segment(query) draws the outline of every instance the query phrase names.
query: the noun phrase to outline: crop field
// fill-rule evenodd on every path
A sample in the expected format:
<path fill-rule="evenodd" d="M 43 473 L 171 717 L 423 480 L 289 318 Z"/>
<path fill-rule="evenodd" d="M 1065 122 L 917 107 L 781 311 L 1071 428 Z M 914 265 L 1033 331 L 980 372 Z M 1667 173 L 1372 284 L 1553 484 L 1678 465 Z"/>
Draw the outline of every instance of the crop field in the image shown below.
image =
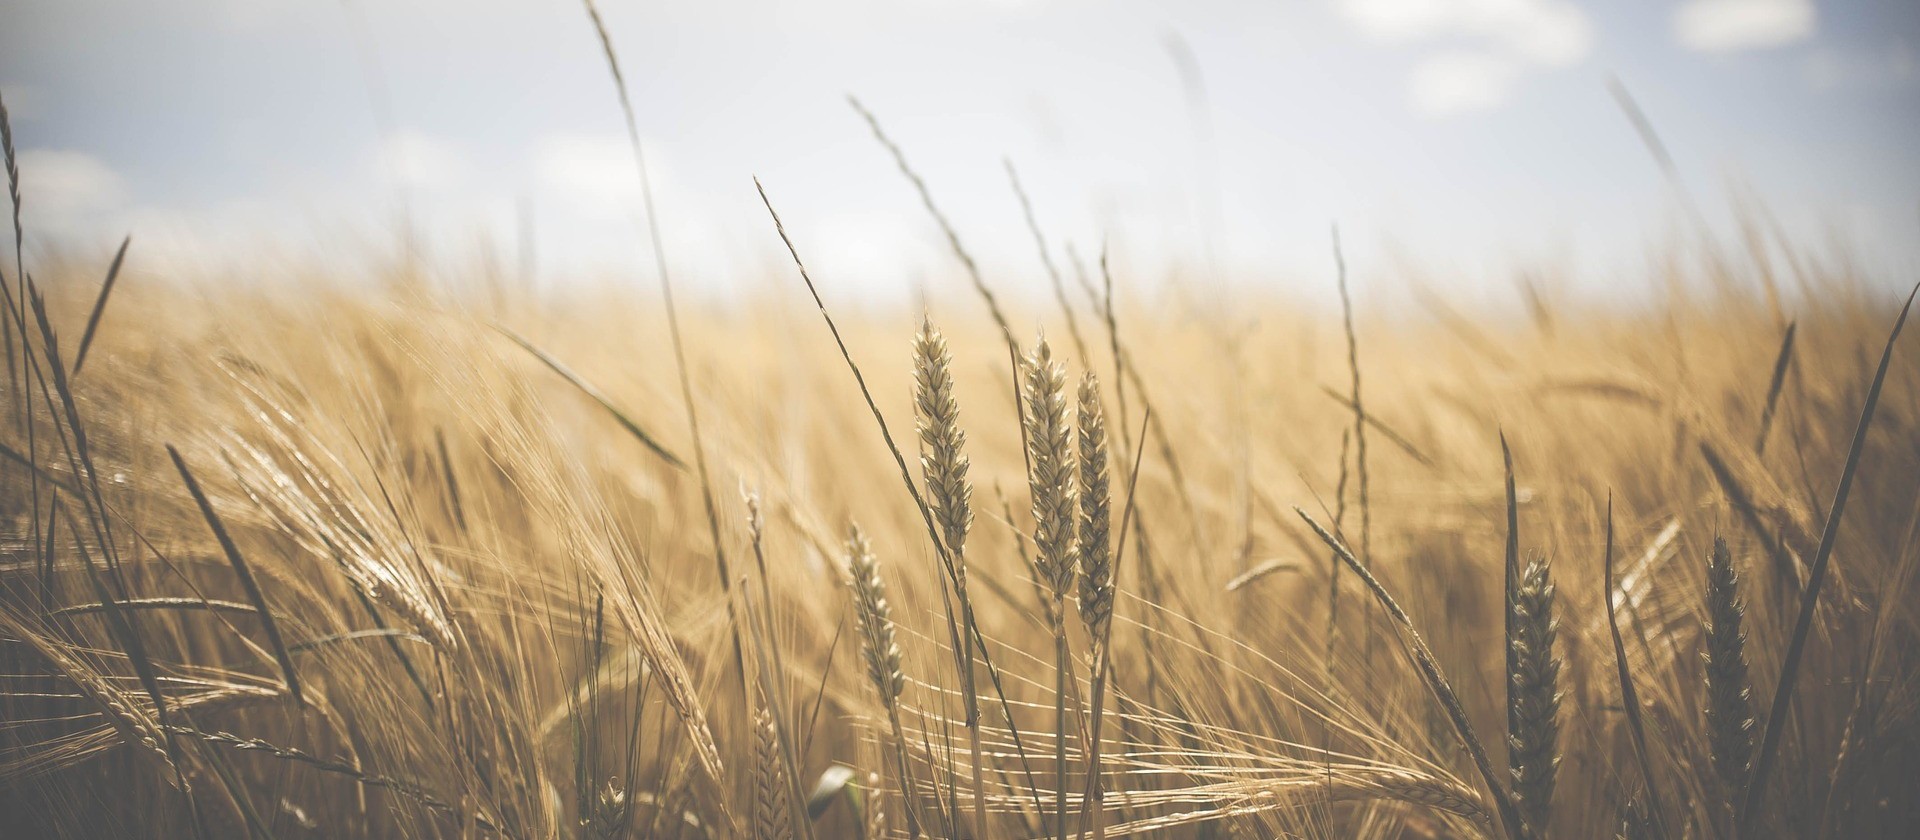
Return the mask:
<path fill-rule="evenodd" d="M 983 272 L 904 152 L 868 117 L 900 179 L 901 212 L 938 234 L 951 264 L 911 307 L 870 303 L 818 271 L 792 225 L 807 197 L 763 188 L 764 235 L 784 255 L 747 300 L 688 299 L 664 260 L 629 288 L 546 295 L 484 270 L 456 285 L 403 260 L 356 275 L 323 261 L 296 283 L 227 283 L 148 271 L 138 253 L 24 256 L 4 266 L 6 372 L 0 399 L 0 834 L 8 837 L 1001 838 L 1869 838 L 1911 836 L 1920 800 L 1920 340 L 1903 330 L 1912 296 L 1862 276 L 1847 254 L 1802 247 L 1755 222 L 1745 239 L 1687 235 L 1644 260 L 1649 301 L 1602 302 L 1545 271 L 1512 286 L 1507 307 L 1460 302 L 1391 276 L 1354 295 L 1336 231 L 1325 259 L 1330 306 L 1238 289 L 1217 300 L 1186 278 L 1136 277 L 1101 253 L 1066 256 L 1034 218 L 1036 283 Z M 7 159 L 16 231 L 36 224 L 9 129 Z"/>

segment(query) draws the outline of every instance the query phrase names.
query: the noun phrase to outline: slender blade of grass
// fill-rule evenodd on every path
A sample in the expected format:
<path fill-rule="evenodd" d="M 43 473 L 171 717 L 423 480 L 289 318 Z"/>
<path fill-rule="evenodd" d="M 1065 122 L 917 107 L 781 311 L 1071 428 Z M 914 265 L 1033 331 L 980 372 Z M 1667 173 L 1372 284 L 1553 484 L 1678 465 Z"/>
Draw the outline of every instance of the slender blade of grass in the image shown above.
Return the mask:
<path fill-rule="evenodd" d="M 503 326 L 496 325 L 497 330 L 524 349 L 603 408 L 625 429 L 650 450 L 675 468 L 686 470 L 685 462 L 662 444 L 596 387 L 574 372 L 560 361 L 515 332 Z"/>
<path fill-rule="evenodd" d="M 1605 525 L 1606 533 L 1603 558 L 1606 611 L 1622 699 L 1635 749 L 1636 759 L 1640 767 L 1654 825 L 1660 837 L 1669 837 L 1664 826 L 1664 810 L 1653 773 L 1646 743 L 1645 729 L 1640 706 L 1613 605 L 1613 594 L 1615 590 L 1613 552 L 1614 539 L 1612 498 L 1609 494 Z"/>
<path fill-rule="evenodd" d="M 1765 730 L 1737 823 L 1744 837 L 1756 817 L 1791 704 L 1801 661 L 1844 512 L 1891 361 L 1894 348 L 1920 287 L 1917 283 L 1903 305 L 1886 341 L 1874 378 L 1866 396 L 1850 445 L 1847 458 L 1832 502 L 1819 546 L 1810 568 L 1808 582 L 1802 595 L 1800 608 L 1775 690 Z"/>
<path fill-rule="evenodd" d="M 172 444 L 166 444 L 166 449 L 207 524 L 214 534 L 249 599 L 258 613 L 272 650 L 282 671 L 289 692 L 297 704 L 304 705 L 305 701 L 298 676 L 277 624 L 245 559 L 181 455 Z"/>
<path fill-rule="evenodd" d="M 130 235 L 123 239 L 111 263 L 104 281 L 90 314 L 77 350 L 72 372 L 74 376 L 78 375 L 85 360 L 110 296 L 117 282 L 131 239 Z"/>

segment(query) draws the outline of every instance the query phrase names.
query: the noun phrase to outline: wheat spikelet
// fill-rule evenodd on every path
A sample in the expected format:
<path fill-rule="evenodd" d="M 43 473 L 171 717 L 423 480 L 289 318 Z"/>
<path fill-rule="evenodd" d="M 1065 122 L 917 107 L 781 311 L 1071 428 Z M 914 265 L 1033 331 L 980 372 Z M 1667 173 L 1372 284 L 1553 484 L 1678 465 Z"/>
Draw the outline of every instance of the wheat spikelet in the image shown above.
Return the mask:
<path fill-rule="evenodd" d="M 867 794 L 864 798 L 863 831 L 866 840 L 880 840 L 887 836 L 887 821 L 882 798 L 878 795 L 881 789 L 881 778 L 877 772 L 870 772 L 867 777 Z"/>
<path fill-rule="evenodd" d="M 1558 627 L 1553 615 L 1555 588 L 1551 581 L 1549 564 L 1543 557 L 1528 564 L 1508 604 L 1511 620 L 1509 689 L 1514 700 L 1509 709 L 1509 761 L 1514 793 L 1521 816 L 1532 835 L 1541 836 L 1546 830 L 1559 758 L 1557 749 L 1559 693 L 1557 680 L 1561 665 L 1553 650 Z"/>
<path fill-rule="evenodd" d="M 1055 600 L 1064 599 L 1074 581 L 1075 529 L 1075 469 L 1066 399 L 1066 374 L 1064 366 L 1053 357 L 1051 349 L 1043 335 L 1025 361 L 1025 386 L 1023 394 L 1031 470 L 1029 478 L 1035 527 L 1036 567 Z"/>
<path fill-rule="evenodd" d="M 971 501 L 972 487 L 968 478 L 969 460 L 964 451 L 966 436 L 958 424 L 959 407 L 953 393 L 952 360 L 945 337 L 928 320 L 924 320 L 914 340 L 915 403 L 918 432 L 923 445 L 921 464 L 935 518 L 940 526 L 946 547 L 956 558 L 962 555 L 972 520 Z M 964 567 L 956 563 L 956 569 L 964 575 Z"/>
<path fill-rule="evenodd" d="M 898 645 L 885 585 L 869 542 L 856 524 L 850 528 L 847 544 L 849 577 L 856 604 L 855 614 L 862 641 L 862 652 L 870 680 L 874 685 L 884 705 L 892 709 L 904 688 L 904 676 L 901 665 L 902 655 Z"/>
<path fill-rule="evenodd" d="M 82 696 L 97 706 L 108 723 L 125 743 L 136 745 L 168 771 L 167 775 L 177 778 L 177 768 L 171 754 L 163 744 L 165 737 L 160 725 L 147 710 L 130 699 L 129 695 L 116 690 L 102 674 L 73 655 L 71 648 L 29 626 L 9 609 L 0 608 L 0 629 L 13 639 L 24 643 L 42 656 L 76 687 Z"/>
<path fill-rule="evenodd" d="M 1114 599 L 1113 572 L 1109 529 L 1111 504 L 1109 481 L 1107 438 L 1100 392 L 1096 376 L 1089 370 L 1082 377 L 1078 392 L 1078 449 L 1081 483 L 1078 556 L 1079 562 L 1079 611 L 1091 639 L 1100 640 L 1106 638 L 1106 628 L 1111 618 Z"/>
<path fill-rule="evenodd" d="M 787 782 L 783 774 L 777 733 L 770 711 L 763 706 L 756 710 L 753 722 L 755 774 L 753 795 L 752 828 L 754 840 L 790 840 L 791 834 L 788 821 Z"/>
<path fill-rule="evenodd" d="M 1339 780 L 1330 791 L 1335 800 L 1348 799 L 1382 798 L 1410 803 L 1463 816 L 1483 827 L 1491 827 L 1494 821 L 1477 794 L 1457 784 L 1419 774 L 1383 769 Z"/>
<path fill-rule="evenodd" d="M 1712 763 L 1729 797 L 1738 797 L 1745 787 L 1750 769 L 1755 729 L 1742 624 L 1744 608 L 1738 593 L 1739 579 L 1724 539 L 1716 537 L 1709 557 L 1706 592 L 1708 624 L 1705 630 L 1706 717 Z"/>
<path fill-rule="evenodd" d="M 895 744 L 895 752 L 902 794 L 905 798 L 909 834 L 918 834 L 920 823 L 914 801 L 915 789 L 907 754 L 908 746 L 900 720 L 899 698 L 905 685 L 901 651 L 898 645 L 885 585 L 868 541 L 857 525 L 852 525 L 847 542 L 848 572 L 856 603 L 856 617 L 862 640 L 862 651 L 869 677 L 886 709 Z"/>

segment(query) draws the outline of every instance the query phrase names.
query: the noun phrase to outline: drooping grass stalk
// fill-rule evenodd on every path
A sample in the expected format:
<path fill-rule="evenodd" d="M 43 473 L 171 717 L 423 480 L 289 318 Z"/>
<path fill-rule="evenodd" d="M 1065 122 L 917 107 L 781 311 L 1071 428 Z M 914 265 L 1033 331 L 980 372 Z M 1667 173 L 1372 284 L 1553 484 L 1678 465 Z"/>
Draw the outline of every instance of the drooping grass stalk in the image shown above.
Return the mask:
<path fill-rule="evenodd" d="M 846 547 L 849 582 L 855 601 L 855 613 L 862 639 L 862 653 L 869 680 L 873 685 L 887 713 L 894 741 L 900 785 L 906 809 L 909 835 L 918 837 L 921 824 L 917 804 L 917 793 L 907 755 L 908 743 L 900 720 L 899 699 L 905 684 L 901 651 L 898 645 L 885 584 L 867 538 L 856 525 L 850 529 Z"/>
<path fill-rule="evenodd" d="M 954 569 L 953 583 L 964 629 L 956 651 L 971 761 L 974 831 L 983 837 L 988 833 L 978 695 L 974 674 L 976 622 L 966 574 L 965 544 L 972 522 L 972 486 L 968 476 L 970 460 L 965 452 L 966 435 L 958 423 L 959 406 L 953 392 L 952 359 L 945 337 L 925 318 L 914 340 L 915 401 L 917 429 L 921 442 L 921 466 L 927 494 Z"/>
<path fill-rule="evenodd" d="M 517 333 L 502 326 L 495 326 L 500 332 L 602 407 L 625 429 L 647 448 L 676 469 L 685 470 L 685 463 L 680 457 L 667 448 L 653 435 L 637 423 L 628 413 L 617 406 L 608 396 L 556 358 Z"/>
<path fill-rule="evenodd" d="M 1336 555 L 1339 559 L 1355 572 L 1374 595 L 1376 600 L 1405 632 L 1415 662 L 1428 688 L 1447 714 L 1456 734 L 1467 749 L 1498 811 L 1508 837 L 1512 840 L 1525 840 L 1529 835 L 1514 803 L 1496 774 L 1483 745 L 1475 733 L 1463 706 L 1427 645 L 1409 617 L 1366 566 L 1360 562 L 1342 540 L 1330 533 L 1302 509 L 1295 506 L 1295 512 Z"/>
<path fill-rule="evenodd" d="M 1364 413 L 1365 424 L 1371 428 L 1413 460 L 1430 470 L 1439 470 L 1440 464 L 1406 436 L 1373 413 Z M 1354 407 L 1352 402 L 1339 391 L 1323 384 L 1319 390 L 1335 402 L 1352 412 Z"/>
<path fill-rule="evenodd" d="M 1725 541 L 1716 535 L 1708 561 L 1706 581 L 1705 673 L 1706 689 L 1705 715 L 1712 764 L 1722 783 L 1730 807 L 1737 807 L 1750 771 L 1756 724 L 1753 713 L 1743 626 L 1744 605 L 1739 594 L 1739 577 Z"/>
<path fill-rule="evenodd" d="M 1034 521 L 1035 569 L 1051 596 L 1050 623 L 1055 642 L 1056 686 L 1055 700 L 1056 722 L 1056 812 L 1055 837 L 1066 838 L 1066 746 L 1067 728 L 1066 699 L 1072 668 L 1065 625 L 1066 597 L 1075 584 L 1077 544 L 1075 524 L 1076 477 L 1071 425 L 1067 414 L 1066 373 L 1064 365 L 1056 359 L 1043 335 L 1024 361 L 1024 387 L 1022 395 L 1030 463 L 1029 483 Z"/>
<path fill-rule="evenodd" d="M 1557 717 L 1561 695 L 1557 681 L 1562 662 L 1553 654 L 1558 627 L 1554 614 L 1555 587 L 1551 581 L 1549 563 L 1543 557 L 1530 563 L 1520 577 L 1519 586 L 1507 602 L 1513 633 L 1507 641 L 1513 669 L 1508 673 L 1508 690 L 1513 701 L 1509 709 L 1508 750 L 1515 802 L 1531 836 L 1546 837 L 1550 819 L 1551 802 L 1559 759 Z"/>
<path fill-rule="evenodd" d="M 1821 541 L 1814 557 L 1789 645 L 1773 695 L 1771 707 L 1736 825 L 1739 836 L 1746 836 L 1758 809 L 1789 711 L 1800 664 L 1838 533 L 1841 520 L 1864 449 L 1865 437 L 1871 426 L 1896 343 L 1920 286 L 1916 285 L 1903 305 L 1890 332 L 1854 431 L 1847 458 L 1829 510 Z"/>

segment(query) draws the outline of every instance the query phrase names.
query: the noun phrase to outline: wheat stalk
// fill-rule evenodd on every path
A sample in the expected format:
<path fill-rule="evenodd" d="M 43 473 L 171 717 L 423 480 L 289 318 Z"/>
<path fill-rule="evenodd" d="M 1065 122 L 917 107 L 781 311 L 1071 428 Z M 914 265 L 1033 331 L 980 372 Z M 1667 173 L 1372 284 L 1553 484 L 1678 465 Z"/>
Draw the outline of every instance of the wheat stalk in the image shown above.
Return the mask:
<path fill-rule="evenodd" d="M 753 722 L 753 751 L 755 767 L 751 824 L 754 840 L 790 840 L 791 833 L 788 821 L 789 810 L 787 781 L 784 777 L 778 734 L 770 711 L 762 704 L 755 712 Z"/>
<path fill-rule="evenodd" d="M 1097 378 L 1091 370 L 1083 374 L 1078 391 L 1078 448 L 1081 483 L 1078 555 L 1080 576 L 1078 607 L 1090 641 L 1088 656 L 1091 673 L 1091 731 L 1088 750 L 1088 804 L 1086 810 L 1095 838 L 1104 837 L 1104 789 L 1100 771 L 1101 747 L 1101 725 L 1108 663 L 1110 630 L 1114 601 L 1113 558 L 1110 539 L 1111 501 L 1107 439 L 1102 400 Z"/>
<path fill-rule="evenodd" d="M 906 804 L 910 834 L 918 836 L 920 823 L 914 798 L 915 790 L 907 757 L 907 743 L 899 715 L 899 698 L 905 686 L 901 649 L 898 645 L 885 583 L 868 540 L 856 524 L 850 527 L 846 548 L 848 574 L 855 601 L 855 612 L 862 643 L 862 653 L 869 678 L 887 712 L 894 738 L 902 793 Z"/>
<path fill-rule="evenodd" d="M 1075 454 L 1072 447 L 1072 430 L 1067 416 L 1066 373 L 1064 365 L 1055 359 L 1044 335 L 1024 361 L 1023 411 L 1030 468 L 1029 483 L 1034 521 L 1035 568 L 1050 597 L 1049 619 L 1055 643 L 1056 663 L 1056 837 L 1066 837 L 1066 720 L 1065 701 L 1072 668 L 1065 627 L 1065 600 L 1074 583 L 1077 546 L 1075 527 Z"/>
<path fill-rule="evenodd" d="M 1036 550 L 1036 567 L 1052 598 L 1062 603 L 1074 584 L 1076 545 L 1075 520 L 1075 456 L 1072 446 L 1072 429 L 1067 415 L 1066 376 L 1064 365 L 1053 357 L 1050 346 L 1043 335 L 1025 361 L 1023 398 L 1030 464 L 1029 483 L 1035 522 L 1033 538 Z"/>
<path fill-rule="evenodd" d="M 1100 391 L 1096 376 L 1089 370 L 1082 377 L 1078 391 L 1078 450 L 1080 478 L 1080 512 L 1077 552 L 1079 571 L 1078 608 L 1090 638 L 1096 640 L 1106 638 L 1114 601 L 1113 572 L 1109 529 L 1111 505 L 1107 437 Z"/>
<path fill-rule="evenodd" d="M 1707 625 L 1705 629 L 1705 664 L 1706 700 L 1705 713 L 1712 764 L 1730 800 L 1739 797 L 1745 789 L 1751 764 L 1756 724 L 1753 714 L 1743 626 L 1744 606 L 1738 591 L 1740 581 L 1725 540 L 1716 536 L 1708 561 L 1706 587 Z"/>
<path fill-rule="evenodd" d="M 1523 821 L 1534 836 L 1545 836 L 1559 758 L 1557 747 L 1558 725 L 1557 716 L 1561 695 L 1557 685 L 1561 661 L 1553 655 L 1558 626 L 1553 614 L 1555 590 L 1545 558 L 1529 563 L 1508 603 L 1512 635 L 1508 640 L 1511 670 L 1508 675 L 1510 696 L 1508 746 L 1514 796 Z"/>
<path fill-rule="evenodd" d="M 966 434 L 958 425 L 959 406 L 953 392 L 952 359 L 945 336 L 929 321 L 924 319 L 914 341 L 915 402 L 918 433 L 923 445 L 921 465 L 935 519 L 939 523 L 947 549 L 957 558 L 961 556 L 972 522 L 972 486 L 968 478 L 970 461 L 965 452 Z"/>
<path fill-rule="evenodd" d="M 952 578 L 964 628 L 959 645 L 955 647 L 970 747 L 973 796 L 973 821 L 976 832 L 986 832 L 986 818 L 978 695 L 974 673 L 976 624 L 967 581 L 964 548 L 972 522 L 972 486 L 968 476 L 970 461 L 964 450 L 967 436 L 958 424 L 959 406 L 953 392 L 952 359 L 945 337 L 925 317 L 914 341 L 915 404 L 917 429 L 922 445 L 921 466 L 933 515 L 941 527 L 942 537 L 952 560 Z"/>

